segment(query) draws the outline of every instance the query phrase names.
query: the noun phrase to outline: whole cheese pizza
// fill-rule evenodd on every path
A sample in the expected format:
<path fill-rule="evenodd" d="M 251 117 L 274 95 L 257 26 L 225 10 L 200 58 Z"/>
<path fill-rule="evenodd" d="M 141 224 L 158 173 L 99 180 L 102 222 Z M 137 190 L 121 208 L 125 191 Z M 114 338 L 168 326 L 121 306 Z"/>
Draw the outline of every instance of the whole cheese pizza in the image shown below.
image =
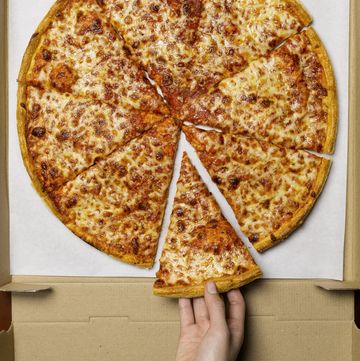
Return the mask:
<path fill-rule="evenodd" d="M 300 226 L 310 212 L 326 181 L 331 162 L 323 153 L 332 154 L 335 149 L 337 114 L 336 84 L 330 60 L 320 39 L 311 25 L 312 17 L 298 0 L 57 0 L 31 38 L 24 56 L 19 76 L 17 119 L 20 146 L 24 162 L 34 187 L 56 216 L 76 235 L 90 245 L 126 263 L 151 268 L 155 260 L 168 197 L 170 184 L 175 184 L 173 172 L 181 130 L 195 149 L 201 161 L 233 210 L 245 238 L 241 239 L 226 219 L 186 154 L 183 159 L 174 203 L 168 231 L 154 288 L 154 294 L 172 297 L 194 297 L 202 295 L 206 281 L 214 280 L 222 293 L 262 276 L 246 245 L 252 244 L 260 253 L 285 239 Z M 207 126 L 205 131 L 197 126 Z"/>

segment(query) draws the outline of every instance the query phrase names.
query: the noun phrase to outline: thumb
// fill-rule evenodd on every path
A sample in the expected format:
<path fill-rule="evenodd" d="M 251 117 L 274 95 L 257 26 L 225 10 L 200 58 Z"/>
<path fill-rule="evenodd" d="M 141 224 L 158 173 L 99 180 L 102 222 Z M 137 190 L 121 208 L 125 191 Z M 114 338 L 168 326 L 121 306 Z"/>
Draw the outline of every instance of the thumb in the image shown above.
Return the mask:
<path fill-rule="evenodd" d="M 226 319 L 225 314 L 225 305 L 223 300 L 220 296 L 217 290 L 215 283 L 211 281 L 206 284 L 205 291 L 205 301 L 209 314 L 210 319 L 211 327 L 223 329 L 227 327 Z"/>

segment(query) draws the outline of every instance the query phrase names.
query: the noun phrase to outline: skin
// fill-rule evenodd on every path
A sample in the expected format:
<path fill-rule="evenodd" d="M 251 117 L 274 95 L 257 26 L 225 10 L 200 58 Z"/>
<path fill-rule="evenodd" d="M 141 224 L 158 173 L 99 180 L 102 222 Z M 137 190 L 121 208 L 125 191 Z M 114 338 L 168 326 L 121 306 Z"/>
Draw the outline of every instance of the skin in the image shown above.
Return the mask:
<path fill-rule="evenodd" d="M 192 300 L 183 298 L 179 300 L 180 318 L 180 336 L 177 350 L 176 361 L 236 361 L 239 352 L 243 343 L 244 334 L 245 304 L 243 297 L 238 289 L 230 291 L 226 295 L 228 306 L 226 309 L 224 301 L 217 291 L 214 282 L 209 282 L 205 288 L 205 298 L 196 298 Z"/>

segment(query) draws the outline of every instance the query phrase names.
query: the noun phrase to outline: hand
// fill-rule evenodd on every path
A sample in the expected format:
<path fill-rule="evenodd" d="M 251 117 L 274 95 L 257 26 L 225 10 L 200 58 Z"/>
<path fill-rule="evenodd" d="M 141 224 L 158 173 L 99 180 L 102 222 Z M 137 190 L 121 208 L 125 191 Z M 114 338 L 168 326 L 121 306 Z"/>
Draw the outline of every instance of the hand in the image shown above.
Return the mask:
<path fill-rule="evenodd" d="M 218 293 L 214 282 L 209 282 L 205 288 L 205 298 L 196 298 L 192 300 L 183 298 L 179 300 L 180 316 L 180 337 L 176 357 L 176 361 L 235 361 L 237 357 L 243 342 L 244 333 L 245 303 L 243 298 L 239 290 L 233 290 L 227 293 L 227 298 L 229 306 L 226 314 L 225 305 L 223 300 Z"/>

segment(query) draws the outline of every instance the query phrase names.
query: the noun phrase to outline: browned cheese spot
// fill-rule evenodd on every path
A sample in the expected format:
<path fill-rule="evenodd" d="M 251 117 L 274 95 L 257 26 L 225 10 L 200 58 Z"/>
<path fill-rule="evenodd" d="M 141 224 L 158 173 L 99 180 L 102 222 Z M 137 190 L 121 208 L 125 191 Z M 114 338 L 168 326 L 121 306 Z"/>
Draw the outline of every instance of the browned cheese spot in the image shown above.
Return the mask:
<path fill-rule="evenodd" d="M 44 127 L 37 127 L 33 128 L 33 129 L 31 134 L 36 137 L 38 138 L 42 138 L 45 135 L 46 131 Z"/>
<path fill-rule="evenodd" d="M 177 222 L 177 227 L 179 232 L 183 232 L 185 230 L 185 226 L 184 222 L 180 221 Z"/>
<path fill-rule="evenodd" d="M 138 254 L 139 248 L 139 244 L 138 240 L 139 241 L 138 237 L 136 237 L 132 239 L 131 243 L 132 249 L 134 254 Z"/>
<path fill-rule="evenodd" d="M 68 209 L 73 207 L 77 204 L 77 200 L 78 201 L 76 196 L 74 196 L 70 198 L 66 201 L 65 205 L 67 209 L 68 207 Z"/>
<path fill-rule="evenodd" d="M 71 92 L 73 86 L 76 82 L 77 81 L 77 77 L 69 66 L 65 64 L 60 64 L 55 67 L 55 69 L 54 67 L 50 73 L 50 77 L 51 85 L 55 88 L 61 92 Z"/>
<path fill-rule="evenodd" d="M 249 238 L 248 236 L 250 242 L 253 243 L 257 242 L 259 239 L 259 235 L 255 233 L 250 235 L 249 234 Z"/>

